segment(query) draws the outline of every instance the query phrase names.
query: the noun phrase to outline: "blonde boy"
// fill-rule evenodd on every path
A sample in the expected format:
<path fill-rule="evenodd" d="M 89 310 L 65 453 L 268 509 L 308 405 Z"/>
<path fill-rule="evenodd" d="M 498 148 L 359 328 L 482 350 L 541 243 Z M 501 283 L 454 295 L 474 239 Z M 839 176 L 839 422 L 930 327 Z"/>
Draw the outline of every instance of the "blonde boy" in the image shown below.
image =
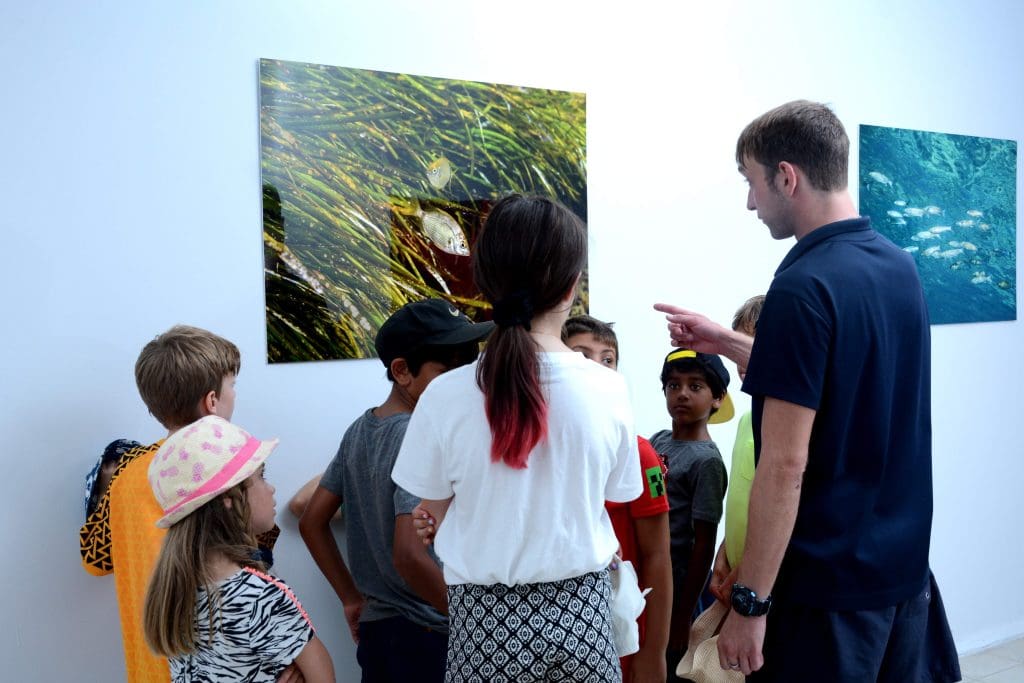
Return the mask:
<path fill-rule="evenodd" d="M 102 491 L 96 507 L 80 530 L 80 548 L 84 569 L 97 577 L 114 572 L 123 633 L 127 680 L 131 683 L 165 683 L 171 679 L 167 661 L 151 653 L 145 643 L 142 631 L 142 608 L 148 582 L 165 532 L 155 525 L 164 514 L 154 497 L 147 478 L 149 465 L 162 440 L 156 443 L 131 449 L 120 457 L 106 492 Z M 171 434 L 205 415 L 217 415 L 229 420 L 233 413 L 235 398 L 235 379 L 240 369 L 240 352 L 233 343 L 203 329 L 178 324 L 143 347 L 135 366 L 136 381 L 141 396 L 149 411 Z"/>

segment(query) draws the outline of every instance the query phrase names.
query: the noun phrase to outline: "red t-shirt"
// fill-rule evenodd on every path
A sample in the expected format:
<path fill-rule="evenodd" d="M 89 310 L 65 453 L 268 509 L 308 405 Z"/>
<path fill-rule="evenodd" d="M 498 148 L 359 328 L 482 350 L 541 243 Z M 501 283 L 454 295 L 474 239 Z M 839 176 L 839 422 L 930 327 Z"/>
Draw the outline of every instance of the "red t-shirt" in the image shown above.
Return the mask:
<path fill-rule="evenodd" d="M 638 437 L 641 471 L 643 479 L 643 491 L 640 496 L 628 503 L 619 503 L 606 501 L 605 505 L 619 543 L 622 559 L 632 562 L 638 574 L 642 573 L 638 554 L 634 519 L 669 513 L 669 508 L 664 479 L 665 467 L 661 458 L 650 443 L 642 437 Z M 638 619 L 641 645 L 644 641 L 645 633 L 645 612 Z M 623 659 L 623 666 L 627 666 L 628 657 Z"/>
<path fill-rule="evenodd" d="M 669 512 L 669 507 L 664 480 L 665 467 L 660 457 L 649 442 L 642 437 L 638 437 L 641 471 L 643 478 L 643 491 L 639 497 L 628 503 L 619 503 L 606 501 L 605 505 L 621 548 L 621 559 L 631 561 L 639 574 L 638 556 L 636 544 L 636 535 L 633 519 L 648 517 Z"/>

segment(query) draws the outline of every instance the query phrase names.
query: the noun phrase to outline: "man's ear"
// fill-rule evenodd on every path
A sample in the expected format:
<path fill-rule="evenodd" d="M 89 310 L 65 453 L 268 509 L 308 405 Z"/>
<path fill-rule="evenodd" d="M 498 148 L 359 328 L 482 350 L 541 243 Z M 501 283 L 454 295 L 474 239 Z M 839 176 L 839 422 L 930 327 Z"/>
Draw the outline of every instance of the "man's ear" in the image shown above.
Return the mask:
<path fill-rule="evenodd" d="M 396 383 L 404 387 L 408 386 L 414 378 L 405 359 L 400 357 L 392 360 L 389 367 L 392 375 Z"/>
<path fill-rule="evenodd" d="M 786 196 L 792 197 L 796 190 L 798 183 L 802 178 L 798 169 L 792 163 L 785 161 L 781 161 L 778 165 L 774 180 L 777 189 Z"/>
<path fill-rule="evenodd" d="M 722 404 L 724 397 L 723 393 L 723 397 L 713 398 L 712 403 L 712 407 L 716 409 L 716 410 L 720 408 Z"/>

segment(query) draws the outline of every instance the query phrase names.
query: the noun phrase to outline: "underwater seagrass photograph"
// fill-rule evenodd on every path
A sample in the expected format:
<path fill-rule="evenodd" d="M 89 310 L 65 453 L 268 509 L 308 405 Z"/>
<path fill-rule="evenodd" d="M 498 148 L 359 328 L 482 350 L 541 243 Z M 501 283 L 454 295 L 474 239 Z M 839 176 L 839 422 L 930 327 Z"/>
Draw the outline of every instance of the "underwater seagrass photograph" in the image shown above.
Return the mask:
<path fill-rule="evenodd" d="M 1017 146 L 1015 141 L 867 125 L 860 125 L 860 214 L 870 217 L 875 228 L 913 256 L 920 275 L 932 324 L 962 323 L 1016 320 L 1016 170 Z"/>
<path fill-rule="evenodd" d="M 405 303 L 432 297 L 443 298 L 477 321 L 490 319 L 490 308 L 472 282 L 471 257 L 474 240 L 493 202 L 509 193 L 535 194 L 557 199 L 587 221 L 586 152 L 586 97 L 581 93 L 266 59 L 259 60 L 262 199 L 267 340 L 267 356 L 270 363 L 375 357 L 374 336 L 385 319 Z M 573 312 L 587 311 L 589 286 L 584 272 Z"/>

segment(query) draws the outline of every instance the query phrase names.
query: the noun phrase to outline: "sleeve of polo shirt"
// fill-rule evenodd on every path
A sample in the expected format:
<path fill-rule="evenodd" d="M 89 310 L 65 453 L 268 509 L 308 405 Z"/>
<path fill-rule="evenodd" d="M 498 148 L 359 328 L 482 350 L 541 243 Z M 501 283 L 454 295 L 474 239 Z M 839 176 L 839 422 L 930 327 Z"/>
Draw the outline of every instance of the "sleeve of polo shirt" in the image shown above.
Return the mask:
<path fill-rule="evenodd" d="M 444 456 L 444 445 L 434 427 L 437 394 L 431 393 L 429 387 L 420 398 L 408 424 L 392 473 L 392 479 L 400 487 L 413 496 L 429 500 L 446 500 L 454 495 L 452 483 L 447 473 Z"/>
<path fill-rule="evenodd" d="M 832 322 L 804 297 L 786 290 L 776 291 L 774 284 L 765 300 L 742 389 L 748 394 L 775 398 L 815 410 L 819 408 L 830 351 L 832 330 Z"/>

